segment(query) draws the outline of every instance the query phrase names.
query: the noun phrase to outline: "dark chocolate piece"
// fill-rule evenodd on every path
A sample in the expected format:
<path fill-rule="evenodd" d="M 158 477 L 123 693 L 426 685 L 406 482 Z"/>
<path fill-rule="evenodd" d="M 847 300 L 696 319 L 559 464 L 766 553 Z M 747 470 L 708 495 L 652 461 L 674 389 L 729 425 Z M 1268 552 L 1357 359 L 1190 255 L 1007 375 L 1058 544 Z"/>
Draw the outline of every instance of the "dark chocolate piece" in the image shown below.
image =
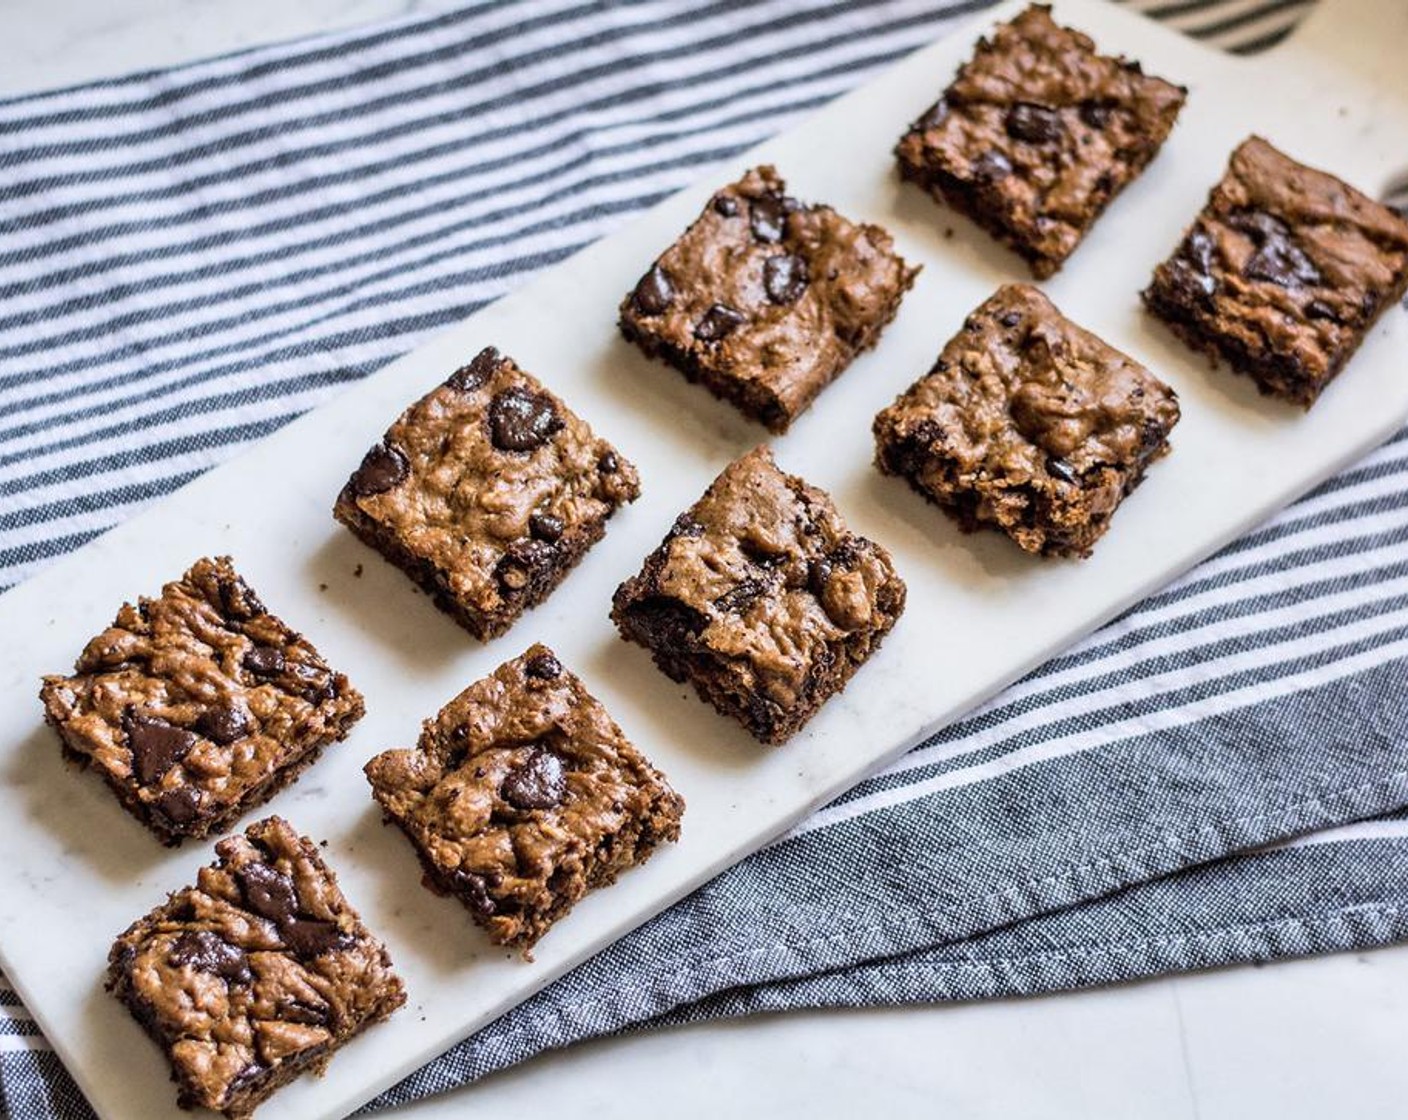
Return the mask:
<path fill-rule="evenodd" d="M 72 676 L 47 676 L 40 691 L 47 720 L 61 736 L 66 754 L 99 772 L 127 809 L 167 844 L 224 830 L 253 806 L 260 805 L 312 763 L 326 745 L 344 738 L 364 712 L 363 700 L 343 675 L 332 670 L 306 639 L 269 613 L 226 558 L 199 560 L 179 581 L 168 584 L 157 599 L 124 605 L 110 628 L 87 643 Z"/>

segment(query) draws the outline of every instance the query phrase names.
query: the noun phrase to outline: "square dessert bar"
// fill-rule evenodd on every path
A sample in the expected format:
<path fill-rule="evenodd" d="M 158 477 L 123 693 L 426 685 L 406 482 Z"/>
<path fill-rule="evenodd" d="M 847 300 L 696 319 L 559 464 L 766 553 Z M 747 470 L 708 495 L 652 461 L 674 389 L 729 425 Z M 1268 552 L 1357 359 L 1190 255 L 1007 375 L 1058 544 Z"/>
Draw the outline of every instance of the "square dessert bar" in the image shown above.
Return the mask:
<path fill-rule="evenodd" d="M 321 1071 L 336 1050 L 367 1027 L 389 1016 L 406 1001 L 383 944 L 366 929 L 310 840 L 300 837 L 288 823 L 275 815 L 216 845 L 217 862 L 199 870 L 196 885 L 179 891 L 121 935 L 110 950 L 107 985 L 168 1056 L 181 1108 L 207 1107 L 233 1118 L 248 1117 L 270 1094 L 308 1069 Z"/>
<path fill-rule="evenodd" d="M 662 359 L 774 432 L 782 432 L 862 351 L 874 345 L 883 327 L 891 320 L 918 272 L 893 252 L 891 236 L 879 226 L 851 222 L 826 205 L 806 206 L 786 194 L 786 185 L 771 166 L 761 166 L 715 194 L 696 221 L 661 255 L 620 306 L 619 329 L 648 355 Z"/>
<path fill-rule="evenodd" d="M 111 627 L 87 643 L 71 676 L 46 675 L 40 694 L 48 723 L 59 733 L 67 756 L 98 771 L 128 810 L 168 845 L 222 831 L 250 808 L 267 800 L 315 760 L 325 744 L 344 738 L 364 712 L 363 699 L 342 674 L 332 670 L 308 641 L 270 613 L 225 557 L 198 560 L 180 580 L 166 585 L 159 598 L 123 605 Z"/>
<path fill-rule="evenodd" d="M 601 705 L 547 647 L 539 644 L 467 688 L 424 725 L 416 749 L 390 750 L 372 759 L 364 770 L 387 819 L 402 828 L 420 857 L 427 887 L 458 898 L 495 943 L 528 951 L 588 891 L 614 882 L 620 873 L 645 861 L 660 843 L 677 840 L 685 802 L 630 742 Z"/>
<path fill-rule="evenodd" d="M 903 611 L 907 591 L 884 547 L 849 531 L 826 493 L 779 469 L 767 449 L 759 448 L 732 462 L 675 525 L 638 574 L 625 582 L 615 593 L 612 616 L 624 637 L 650 650 L 658 667 L 674 680 L 690 682 L 703 700 L 740 721 L 757 740 L 774 745 L 792 737 L 873 653 Z"/>
<path fill-rule="evenodd" d="M 932 370 L 876 417 L 877 464 L 884 472 L 901 476 L 969 531 L 985 526 L 1001 530 L 1028 552 L 1056 556 L 1087 556 L 1125 496 L 1141 482 L 1148 464 L 1169 452 L 1168 436 L 1180 414 L 1175 393 L 1146 369 L 1067 319 L 1036 289 L 1026 285 L 1006 285 L 967 318 L 961 332 L 946 345 Z"/>
<path fill-rule="evenodd" d="M 1159 266 L 1143 296 L 1147 306 L 1192 347 L 1228 362 L 1232 368 L 1253 378 L 1261 391 L 1309 408 L 1358 348 L 1378 317 L 1408 290 L 1408 220 L 1332 176 L 1297 163 L 1260 138 L 1251 137 L 1235 149 L 1226 173 L 1172 257 Z"/>
<path fill-rule="evenodd" d="M 407 409 L 366 455 L 337 498 L 333 515 L 422 587 L 439 606 L 476 637 L 484 641 L 505 632 L 524 611 L 544 600 L 603 533 L 609 516 L 640 493 L 636 469 L 539 382 L 493 348 L 487 348 L 438 387 Z"/>
<path fill-rule="evenodd" d="M 1003 241 L 1027 260 L 1036 277 L 1051 277 L 1070 256 L 1112 199 L 1134 180 L 1159 151 L 1185 102 L 1187 90 L 1143 73 L 1138 63 L 1098 54 L 1087 35 L 1055 24 L 1047 6 L 1032 6 L 977 44 L 976 52 L 941 97 L 902 137 L 895 151 L 902 174 Z"/>

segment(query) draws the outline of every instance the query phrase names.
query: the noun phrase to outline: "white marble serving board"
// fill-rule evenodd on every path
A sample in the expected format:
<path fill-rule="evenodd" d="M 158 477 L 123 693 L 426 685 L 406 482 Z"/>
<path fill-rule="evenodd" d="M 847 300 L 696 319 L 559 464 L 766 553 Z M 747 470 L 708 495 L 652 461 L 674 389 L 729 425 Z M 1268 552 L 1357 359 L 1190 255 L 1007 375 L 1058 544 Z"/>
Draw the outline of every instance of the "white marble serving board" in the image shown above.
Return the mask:
<path fill-rule="evenodd" d="M 351 900 L 388 944 L 410 995 L 407 1008 L 335 1057 L 325 1078 L 302 1078 L 260 1109 L 261 1119 L 340 1117 L 763 843 L 922 738 L 1161 585 L 1394 432 L 1408 415 L 1404 315 L 1390 314 L 1310 416 L 1259 398 L 1246 381 L 1210 369 L 1141 313 L 1136 293 L 1200 205 L 1234 145 L 1253 130 L 1377 193 L 1408 148 L 1408 105 L 1378 102 L 1330 68 L 1313 80 L 1231 60 L 1099 0 L 1058 0 L 1056 15 L 1192 91 L 1180 124 L 1153 169 L 1118 200 L 1061 275 L 1043 286 L 1066 312 L 1176 386 L 1185 410 L 1170 455 L 1127 503 L 1088 562 L 1036 562 L 993 533 L 966 537 L 904 486 L 873 469 L 870 417 L 926 369 L 966 314 L 1002 282 L 1025 277 L 1016 259 L 894 176 L 890 146 L 946 83 L 982 28 L 1019 8 L 1008 3 L 759 149 L 718 168 L 617 235 L 597 244 L 0 598 L 0 804 L 8 850 L 0 865 L 0 963 L 99 1113 L 106 1117 L 179 1117 L 162 1056 L 100 984 L 111 938 L 210 860 L 209 843 L 167 851 L 122 812 L 98 779 L 66 768 L 35 700 L 40 674 L 65 670 L 123 600 L 153 592 L 202 554 L 229 553 L 274 611 L 302 630 L 367 694 L 368 718 L 269 807 L 321 841 Z M 890 228 L 902 254 L 926 267 L 878 348 L 858 361 L 774 447 L 781 464 L 829 490 L 855 529 L 886 544 L 910 588 L 909 608 L 882 650 L 800 735 L 781 749 L 762 749 L 619 639 L 606 618 L 611 594 L 724 464 L 762 439 L 762 431 L 621 342 L 614 327 L 616 301 L 721 183 L 764 159 L 778 164 L 795 194 Z M 374 752 L 413 741 L 420 721 L 462 688 L 535 640 L 549 641 L 689 800 L 682 841 L 582 904 L 542 942 L 531 965 L 489 946 L 457 903 L 425 892 L 411 848 L 379 819 L 360 769 Z M 470 639 L 392 569 L 330 520 L 331 501 L 361 456 L 403 406 L 491 342 L 538 374 L 640 467 L 645 492 L 549 601 L 487 647 Z"/>

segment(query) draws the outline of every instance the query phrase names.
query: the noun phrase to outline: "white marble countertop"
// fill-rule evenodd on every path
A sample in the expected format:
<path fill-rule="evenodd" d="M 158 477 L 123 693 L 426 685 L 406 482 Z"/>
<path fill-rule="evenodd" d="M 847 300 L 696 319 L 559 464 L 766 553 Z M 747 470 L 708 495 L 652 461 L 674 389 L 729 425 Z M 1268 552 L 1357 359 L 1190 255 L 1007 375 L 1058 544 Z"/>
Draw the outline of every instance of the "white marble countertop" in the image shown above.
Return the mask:
<path fill-rule="evenodd" d="M 1402 1025 L 1408 1012 L 1407 946 L 1368 953 L 1193 975 L 1071 995 L 958 1006 L 793 1014 L 681 1029 L 590 1044 L 528 1063 L 473 1087 L 395 1113 L 396 1117 L 443 1120 L 469 1112 L 485 1120 L 529 1115 L 629 1117 L 731 1115 L 903 1115 L 1059 1117 L 1136 1116 L 1149 1120 L 1402 1116 L 1408 1099 L 1408 1063 L 1402 1062 Z M 5 0 L 0 9 L 0 95 L 66 85 L 446 4 L 444 0 Z"/>

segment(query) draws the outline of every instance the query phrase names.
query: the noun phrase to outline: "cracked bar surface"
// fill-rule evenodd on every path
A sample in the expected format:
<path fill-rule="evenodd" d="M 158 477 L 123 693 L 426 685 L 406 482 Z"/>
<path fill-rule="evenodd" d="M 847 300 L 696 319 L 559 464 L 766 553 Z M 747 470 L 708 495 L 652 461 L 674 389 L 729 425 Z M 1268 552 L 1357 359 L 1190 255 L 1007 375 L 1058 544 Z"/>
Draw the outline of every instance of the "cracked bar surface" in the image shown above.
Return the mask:
<path fill-rule="evenodd" d="M 40 694 L 47 722 L 59 733 L 67 756 L 98 772 L 128 810 L 169 846 L 224 830 L 248 810 L 265 801 L 313 762 L 326 744 L 343 739 L 364 713 L 363 699 L 343 675 L 331 669 L 310 642 L 268 611 L 227 557 L 199 559 L 180 580 L 165 585 L 159 597 L 123 605 L 111 627 L 88 642 L 70 676 L 46 675 Z"/>
<path fill-rule="evenodd" d="M 641 492 L 636 468 L 536 379 L 491 346 L 404 412 L 368 453 L 335 500 L 334 516 L 431 595 L 437 605 L 477 638 L 485 641 L 506 632 L 523 612 L 543 601 L 604 534 L 608 518 Z"/>
<path fill-rule="evenodd" d="M 406 1001 L 383 944 L 366 929 L 312 843 L 275 815 L 216 845 L 217 861 L 199 871 L 196 885 L 179 891 L 120 936 L 110 952 L 107 985 L 169 1057 L 181 1108 L 207 1107 L 233 1118 L 247 1118 L 269 1095 L 307 1070 L 321 1071 L 338 1048 L 372 1024 L 385 1019 Z"/>
<path fill-rule="evenodd" d="M 627 739 L 603 707 L 545 645 L 538 644 L 469 687 L 425 723 L 416 748 L 386 751 L 367 763 L 365 773 L 388 820 L 402 829 L 418 853 L 430 888 L 456 897 L 494 942 L 519 949 L 527 957 L 533 945 L 588 892 L 614 882 L 622 872 L 645 861 L 660 844 L 678 839 L 684 803 L 654 766 Z"/>
<path fill-rule="evenodd" d="M 775 745 L 793 736 L 877 649 L 904 609 L 906 590 L 885 548 L 849 530 L 826 493 L 779 469 L 768 450 L 760 447 L 729 464 L 696 504 L 678 518 L 664 542 L 647 558 L 640 573 L 623 583 L 614 596 L 612 617 L 624 637 L 650 650 L 657 665 L 673 680 L 690 682 L 704 701 L 737 720 L 759 741 Z"/>
<path fill-rule="evenodd" d="M 901 174 L 973 221 L 1024 257 L 1037 278 L 1051 277 L 1072 254 L 1111 201 L 1143 171 L 1167 138 L 1186 99 L 1186 89 L 1143 73 L 1137 62 L 1100 55 L 1089 37 L 1053 22 L 1049 7 L 1035 4 L 982 40 L 942 97 L 913 124 L 895 148 Z"/>
<path fill-rule="evenodd" d="M 1234 151 L 1224 176 L 1171 258 L 1159 265 L 1143 297 L 1150 310 L 1166 321 L 1187 344 L 1251 377 L 1262 391 L 1308 409 L 1349 361 L 1379 317 L 1408 291 L 1408 220 L 1329 174 L 1299 164 L 1259 137 L 1250 137 Z"/>

